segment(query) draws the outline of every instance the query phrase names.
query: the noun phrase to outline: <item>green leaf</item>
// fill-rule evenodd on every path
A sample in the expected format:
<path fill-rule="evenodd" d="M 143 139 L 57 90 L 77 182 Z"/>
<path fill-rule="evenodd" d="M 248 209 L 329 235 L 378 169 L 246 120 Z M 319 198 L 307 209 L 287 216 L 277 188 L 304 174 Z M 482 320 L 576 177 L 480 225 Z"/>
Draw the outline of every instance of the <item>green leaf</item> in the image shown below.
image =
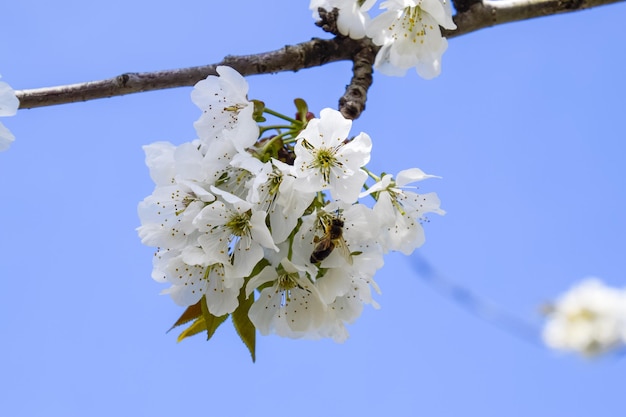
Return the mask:
<path fill-rule="evenodd" d="M 191 326 L 184 330 L 178 337 L 177 341 L 179 342 L 186 338 L 194 335 L 206 330 L 206 324 L 203 317 L 201 316 L 194 321 Z"/>
<path fill-rule="evenodd" d="M 245 291 L 245 284 L 241 290 L 238 298 L 239 304 L 237 308 L 232 314 L 232 320 L 235 328 L 242 341 L 248 349 L 251 355 L 253 363 L 255 360 L 255 346 L 256 330 L 253 324 L 248 317 L 248 313 L 251 306 L 254 302 L 254 292 L 251 296 L 246 298 Z"/>
<path fill-rule="evenodd" d="M 180 317 L 167 332 L 168 332 L 177 327 L 195 319 L 202 316 L 202 310 L 200 305 L 200 301 L 195 304 L 188 307 L 187 308 Z"/>
<path fill-rule="evenodd" d="M 228 316 L 228 314 L 223 315 L 218 317 L 213 315 L 209 312 L 208 307 L 206 303 L 206 296 L 203 296 L 201 303 L 202 311 L 202 315 L 206 324 L 207 336 L 207 341 L 211 338 L 219 326 L 225 321 Z"/>

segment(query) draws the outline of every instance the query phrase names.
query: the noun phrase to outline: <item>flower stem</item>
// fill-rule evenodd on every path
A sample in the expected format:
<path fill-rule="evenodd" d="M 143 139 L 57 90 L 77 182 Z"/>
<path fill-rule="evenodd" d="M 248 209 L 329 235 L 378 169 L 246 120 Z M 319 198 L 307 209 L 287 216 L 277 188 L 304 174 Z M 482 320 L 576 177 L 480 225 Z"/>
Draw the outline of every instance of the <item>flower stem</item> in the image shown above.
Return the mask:
<path fill-rule="evenodd" d="M 378 176 L 373 173 L 366 168 L 365 167 L 361 167 L 361 169 L 367 173 L 369 177 L 376 181 L 377 182 L 381 180 L 381 177 Z M 365 185 L 364 186 L 365 188 Z M 366 188 L 367 190 L 367 187 Z"/>
<path fill-rule="evenodd" d="M 260 133 L 261 135 L 266 132 L 266 131 L 276 129 L 274 130 L 287 129 L 291 130 L 294 127 L 291 125 L 269 125 L 267 126 L 260 126 Z"/>
<path fill-rule="evenodd" d="M 265 113 L 269 114 L 287 121 L 293 124 L 297 124 L 301 126 L 302 122 L 284 115 L 275 111 L 265 107 L 263 111 Z"/>

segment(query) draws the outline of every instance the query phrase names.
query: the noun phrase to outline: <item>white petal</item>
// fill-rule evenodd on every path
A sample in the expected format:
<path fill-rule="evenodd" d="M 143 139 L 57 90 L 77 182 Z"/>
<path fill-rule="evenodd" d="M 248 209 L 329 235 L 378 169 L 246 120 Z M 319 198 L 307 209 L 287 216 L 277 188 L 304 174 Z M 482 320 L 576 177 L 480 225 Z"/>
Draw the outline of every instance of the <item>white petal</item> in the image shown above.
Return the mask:
<path fill-rule="evenodd" d="M 368 189 L 359 194 L 359 198 L 362 198 L 375 192 L 378 192 L 387 189 L 391 183 L 393 176 L 390 174 L 385 174 L 380 181 L 379 181 L 372 186 Z"/>
<path fill-rule="evenodd" d="M 0 125 L 0 151 L 3 151 L 9 148 L 12 143 L 14 142 L 15 138 L 15 137 L 1 122 Z"/>
<path fill-rule="evenodd" d="M 220 78 L 232 86 L 232 88 L 244 97 L 248 92 L 249 87 L 247 82 L 243 76 L 234 69 L 230 67 L 226 66 L 218 66 L 215 71 L 219 74 Z"/>
<path fill-rule="evenodd" d="M 263 257 L 263 248 L 257 243 L 251 240 L 251 244 L 247 247 L 241 239 L 237 244 L 234 251 L 234 261 L 232 275 L 238 277 L 248 277 L 256 265 Z"/>
<path fill-rule="evenodd" d="M 250 203 L 243 200 L 237 196 L 212 185 L 210 189 L 213 193 L 220 196 L 227 202 L 234 206 L 236 210 L 240 213 L 244 212 L 251 209 L 253 205 Z"/>
<path fill-rule="evenodd" d="M 331 183 L 330 193 L 333 198 L 348 203 L 352 203 L 356 201 L 368 176 L 366 172 L 360 169 L 351 176 L 337 179 L 333 177 Z"/>
<path fill-rule="evenodd" d="M 19 101 L 16 96 L 14 91 L 8 84 L 4 82 L 0 82 L 0 116 L 11 116 L 15 115 L 19 107 Z"/>
<path fill-rule="evenodd" d="M 273 240 L 270 232 L 265 223 L 265 221 L 267 214 L 263 211 L 257 211 L 252 213 L 250 220 L 251 228 L 251 233 L 253 240 L 257 242 L 262 246 L 266 248 L 272 249 L 278 252 L 278 248 L 275 244 Z"/>
<path fill-rule="evenodd" d="M 244 282 L 244 278 L 234 278 L 227 276 L 224 272 L 223 268 L 217 267 L 213 267 L 208 277 L 208 283 L 206 291 L 207 306 L 210 313 L 216 317 L 231 313 L 238 307 L 238 297 L 242 286 Z"/>
<path fill-rule="evenodd" d="M 262 290 L 258 298 L 250 308 L 248 315 L 257 330 L 263 335 L 268 335 L 271 331 L 276 314 L 280 308 L 281 298 L 281 292 L 274 286 Z"/>
<path fill-rule="evenodd" d="M 341 156 L 350 167 L 354 169 L 365 166 L 369 162 L 372 146 L 372 142 L 370 136 L 362 132 L 347 144 L 342 147 L 341 152 Z"/>
<path fill-rule="evenodd" d="M 207 282 L 205 278 L 206 267 L 195 265 L 188 265 L 183 262 L 181 257 L 176 257 L 168 265 L 167 270 L 167 274 L 168 281 L 174 285 L 163 292 L 169 293 L 172 298 L 178 305 L 187 306 L 197 303 L 205 292 L 207 287 Z"/>
<path fill-rule="evenodd" d="M 246 286 L 246 295 L 249 296 L 255 289 L 268 282 L 275 281 L 278 277 L 276 269 L 272 266 L 267 265 L 261 272 L 250 279 Z"/>
<path fill-rule="evenodd" d="M 176 174 L 174 156 L 176 146 L 168 142 L 156 142 L 142 147 L 146 155 L 145 162 L 149 169 L 151 178 L 155 183 L 157 185 L 171 185 L 172 181 Z"/>
<path fill-rule="evenodd" d="M 413 182 L 420 181 L 429 178 L 442 178 L 437 176 L 426 174 L 419 168 L 410 168 L 412 169 L 403 170 L 398 173 L 396 177 L 396 184 L 398 187 L 402 187 Z"/>

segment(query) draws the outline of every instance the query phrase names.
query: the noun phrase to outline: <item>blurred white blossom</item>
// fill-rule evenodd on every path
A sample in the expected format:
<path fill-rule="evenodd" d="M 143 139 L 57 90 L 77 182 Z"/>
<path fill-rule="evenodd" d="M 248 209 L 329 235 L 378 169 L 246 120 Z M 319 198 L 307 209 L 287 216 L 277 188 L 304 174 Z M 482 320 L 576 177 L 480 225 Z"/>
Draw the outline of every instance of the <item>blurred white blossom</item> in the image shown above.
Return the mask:
<path fill-rule="evenodd" d="M 15 115 L 19 106 L 19 101 L 16 96 L 14 91 L 6 82 L 0 82 L 0 117 Z M 7 150 L 15 139 L 14 135 L 0 122 L 0 151 Z"/>
<path fill-rule="evenodd" d="M 626 290 L 609 287 L 596 278 L 589 278 L 575 286 L 561 296 L 550 306 L 548 318 L 543 333 L 543 338 L 549 347 L 560 350 L 572 351 L 588 356 L 598 355 L 623 346 L 626 341 Z"/>

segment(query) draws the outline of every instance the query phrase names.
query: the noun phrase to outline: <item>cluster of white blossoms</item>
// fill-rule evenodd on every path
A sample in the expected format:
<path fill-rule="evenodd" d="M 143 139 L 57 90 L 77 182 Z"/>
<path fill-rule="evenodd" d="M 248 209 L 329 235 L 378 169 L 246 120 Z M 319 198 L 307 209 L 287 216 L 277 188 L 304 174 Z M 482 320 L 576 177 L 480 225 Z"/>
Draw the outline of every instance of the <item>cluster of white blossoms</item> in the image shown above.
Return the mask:
<path fill-rule="evenodd" d="M 212 317 L 235 315 L 246 299 L 249 321 L 264 335 L 271 333 L 289 337 L 328 338 L 343 342 L 348 335 L 345 324 L 353 322 L 361 313 L 364 304 L 378 305 L 372 298 L 372 290 L 379 291 L 373 276 L 383 264 L 383 255 L 389 251 L 400 251 L 408 255 L 425 241 L 421 221 L 428 212 L 443 214 L 436 193 L 416 194 L 408 184 L 431 177 L 416 168 L 378 177 L 364 168 L 370 159 L 372 140 L 364 132 L 350 138 L 351 122 L 334 109 L 323 109 L 317 119 L 300 107 L 296 119 L 283 117 L 289 125 L 265 127 L 257 122 L 260 112 L 276 115 L 260 102 L 247 100 L 248 84 L 242 76 L 230 67 L 217 67 L 218 76 L 211 76 L 195 85 L 191 98 L 204 112 L 195 125 L 199 139 L 177 146 L 161 141 L 145 147 L 147 164 L 156 186 L 154 192 L 138 205 L 141 222 L 138 232 L 144 244 L 158 248 L 154 257 L 152 277 L 171 286 L 165 290 L 180 306 L 192 306 L 202 301 Z M 365 198 L 374 203 L 372 208 L 358 201 Z M 370 177 L 374 183 L 368 188 L 364 185 Z"/>
<path fill-rule="evenodd" d="M 19 106 L 19 101 L 16 96 L 14 90 L 6 83 L 0 81 L 0 116 L 11 116 L 15 115 Z M 0 151 L 7 150 L 15 139 L 14 135 L 0 122 Z"/>
<path fill-rule="evenodd" d="M 587 356 L 599 355 L 615 349 L 622 348 L 626 343 L 626 289 L 618 289 L 606 286 L 599 279 L 589 278 L 575 286 L 557 300 L 554 304 L 549 307 L 548 317 L 543 334 L 544 341 L 549 347 L 560 350 L 572 351 Z"/>
<path fill-rule="evenodd" d="M 384 12 L 372 19 L 367 12 L 375 5 L 375 0 L 311 0 L 309 8 L 313 11 L 313 17 L 320 20 L 319 9 L 331 10 L 338 9 L 337 28 L 341 34 L 357 40 L 367 36 L 377 45 L 381 46 L 375 60 L 375 68 L 383 74 L 397 76 L 403 76 L 407 69 L 415 67 L 421 77 L 428 79 L 438 76 L 441 71 L 441 58 L 447 47 L 447 41 L 442 35 L 440 27 L 447 29 L 457 29 L 452 19 L 452 10 L 449 2 L 445 0 L 388 0 L 381 3 L 380 7 Z"/>

